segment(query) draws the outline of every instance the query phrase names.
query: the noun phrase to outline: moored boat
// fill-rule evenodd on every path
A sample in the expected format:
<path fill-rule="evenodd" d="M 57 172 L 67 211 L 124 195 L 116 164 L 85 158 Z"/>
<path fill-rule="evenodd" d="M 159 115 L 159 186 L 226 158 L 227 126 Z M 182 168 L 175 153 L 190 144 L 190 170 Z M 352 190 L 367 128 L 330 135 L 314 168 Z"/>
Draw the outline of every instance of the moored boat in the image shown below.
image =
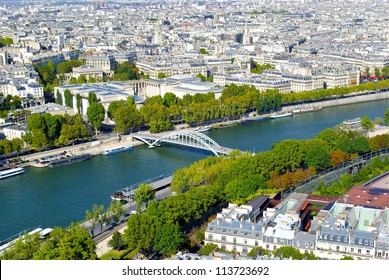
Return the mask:
<path fill-rule="evenodd" d="M 356 118 L 352 119 L 348 119 L 342 122 L 343 124 L 350 125 L 360 124 L 361 122 L 361 118 Z"/>
<path fill-rule="evenodd" d="M 246 118 L 242 119 L 241 123 L 244 124 L 250 124 L 248 123 L 263 121 L 267 119 L 266 117 L 256 117 L 252 118 Z"/>
<path fill-rule="evenodd" d="M 24 169 L 22 168 L 12 168 L 8 169 L 0 171 L 0 179 L 4 179 L 12 176 L 18 175 L 24 173 Z"/>
<path fill-rule="evenodd" d="M 292 112 L 293 114 L 297 114 L 311 112 L 318 111 L 322 110 L 322 107 L 318 106 L 314 107 L 296 107 Z"/>
<path fill-rule="evenodd" d="M 81 154 L 83 155 L 73 156 L 69 156 L 51 161 L 48 165 L 48 167 L 53 168 L 71 164 L 73 163 L 80 162 L 87 159 L 89 159 L 93 156 L 90 154 Z"/>
<path fill-rule="evenodd" d="M 268 118 L 272 119 L 274 119 L 281 118 L 291 116 L 293 115 L 293 113 L 289 111 L 285 112 L 283 112 L 275 113 L 269 116 L 271 117 Z"/>
<path fill-rule="evenodd" d="M 132 150 L 133 148 L 133 146 L 131 145 L 127 146 L 123 146 L 119 147 L 106 150 L 103 153 L 103 155 L 108 155 L 117 153 L 125 151 Z"/>
<path fill-rule="evenodd" d="M 200 132 L 206 132 L 211 130 L 211 127 L 209 126 L 205 126 L 197 128 L 196 127 L 195 131 Z"/>

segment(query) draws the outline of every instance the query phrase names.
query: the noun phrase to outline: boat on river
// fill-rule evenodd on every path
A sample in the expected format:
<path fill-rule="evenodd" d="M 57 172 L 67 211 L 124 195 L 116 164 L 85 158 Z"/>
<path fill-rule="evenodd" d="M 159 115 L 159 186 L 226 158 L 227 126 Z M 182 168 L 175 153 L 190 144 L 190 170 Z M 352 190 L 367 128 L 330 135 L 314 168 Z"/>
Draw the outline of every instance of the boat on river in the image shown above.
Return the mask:
<path fill-rule="evenodd" d="M 0 171 L 0 179 L 4 179 L 9 177 L 18 175 L 24 173 L 24 170 L 25 169 L 17 167 L 19 168 L 11 168 Z"/>
<path fill-rule="evenodd" d="M 292 112 L 293 114 L 297 114 L 311 112 L 318 111 L 322 110 L 322 107 L 318 106 L 314 107 L 296 107 Z"/>
<path fill-rule="evenodd" d="M 266 117 L 252 117 L 250 118 L 243 118 L 241 122 L 243 124 L 247 124 L 255 122 L 263 121 L 267 119 Z"/>
<path fill-rule="evenodd" d="M 268 118 L 272 119 L 274 119 L 281 118 L 291 116 L 293 115 L 293 113 L 289 111 L 284 112 L 274 113 Z"/>
<path fill-rule="evenodd" d="M 206 132 L 211 130 L 211 127 L 209 126 L 205 126 L 197 128 L 194 130 L 197 132 Z"/>
<path fill-rule="evenodd" d="M 127 146 L 124 146 L 108 149 L 103 152 L 103 155 L 109 155 L 122 152 L 125 151 L 132 150 L 133 148 L 133 146 L 131 145 Z"/>
<path fill-rule="evenodd" d="M 361 122 L 361 118 L 355 118 L 353 119 L 348 119 L 342 122 L 344 124 L 349 125 L 353 125 L 360 124 Z"/>
<path fill-rule="evenodd" d="M 83 155 L 71 156 L 67 156 L 59 159 L 53 160 L 48 164 L 48 166 L 49 168 L 53 168 L 68 165 L 74 163 L 80 162 L 90 158 L 93 156 L 90 154 L 81 154 Z"/>

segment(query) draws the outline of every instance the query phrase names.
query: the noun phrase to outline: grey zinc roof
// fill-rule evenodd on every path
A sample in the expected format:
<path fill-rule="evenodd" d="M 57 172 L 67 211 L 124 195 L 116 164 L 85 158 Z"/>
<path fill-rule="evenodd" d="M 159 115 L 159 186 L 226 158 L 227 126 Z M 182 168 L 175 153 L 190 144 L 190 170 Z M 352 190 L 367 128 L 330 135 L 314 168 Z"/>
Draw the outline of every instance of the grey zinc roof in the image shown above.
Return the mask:
<path fill-rule="evenodd" d="M 322 226 L 320 230 L 320 233 L 325 234 L 334 235 L 349 236 L 349 230 L 348 230 L 344 228 L 340 228 L 326 227 Z"/>
<path fill-rule="evenodd" d="M 305 248 L 305 245 L 308 244 L 315 244 L 316 242 L 316 236 L 315 234 L 311 234 L 307 232 L 298 231 L 295 236 L 294 241 L 294 246 L 297 247 Z"/>
<path fill-rule="evenodd" d="M 366 239 L 374 239 L 377 235 L 376 233 L 364 231 L 358 230 L 354 230 L 352 233 L 352 237 Z"/>

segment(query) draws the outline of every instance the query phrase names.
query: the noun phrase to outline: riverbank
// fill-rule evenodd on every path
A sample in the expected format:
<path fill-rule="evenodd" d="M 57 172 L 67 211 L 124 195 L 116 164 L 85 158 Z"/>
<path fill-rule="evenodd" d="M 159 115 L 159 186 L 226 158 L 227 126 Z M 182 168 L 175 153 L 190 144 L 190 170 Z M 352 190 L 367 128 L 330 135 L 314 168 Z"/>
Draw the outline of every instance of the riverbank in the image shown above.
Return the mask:
<path fill-rule="evenodd" d="M 102 154 L 105 150 L 130 145 L 135 146 L 142 145 L 145 143 L 133 139 L 132 134 L 128 135 L 123 135 L 121 141 L 119 142 L 117 137 L 112 135 L 98 141 L 101 142 L 97 145 L 92 146 L 92 142 L 84 143 L 75 145 L 32 154 L 20 157 L 24 161 L 29 161 L 19 166 L 24 167 L 29 166 L 29 162 L 48 156 L 54 155 L 65 151 L 73 155 L 80 155 L 85 154 L 98 155 Z M 335 99 L 305 103 L 301 105 L 291 105 L 282 107 L 282 112 L 291 111 L 297 107 L 331 107 L 354 104 L 389 99 L 389 91 L 387 88 L 386 90 L 372 94 L 363 94 L 359 93 L 351 94 L 346 97 L 339 97 Z M 208 122 L 210 127 L 214 129 L 219 128 L 223 128 L 237 125 L 245 121 L 256 120 L 254 119 L 262 118 L 266 119 L 270 117 L 271 113 L 262 114 L 258 114 L 255 112 L 251 112 L 248 116 L 234 120 L 226 120 L 215 122 Z M 197 128 L 191 128 L 184 124 L 182 125 L 175 126 L 175 130 L 186 129 L 194 130 Z M 162 136 L 172 132 L 162 132 L 156 134 Z"/>
<path fill-rule="evenodd" d="M 389 90 L 387 89 L 384 91 L 367 94 L 356 93 L 346 97 L 340 97 L 340 96 L 335 99 L 328 100 L 322 101 L 318 101 L 307 103 L 303 103 L 300 105 L 291 105 L 282 107 L 282 111 L 291 111 L 297 107 L 332 107 L 346 105 L 361 103 L 389 99 Z"/>

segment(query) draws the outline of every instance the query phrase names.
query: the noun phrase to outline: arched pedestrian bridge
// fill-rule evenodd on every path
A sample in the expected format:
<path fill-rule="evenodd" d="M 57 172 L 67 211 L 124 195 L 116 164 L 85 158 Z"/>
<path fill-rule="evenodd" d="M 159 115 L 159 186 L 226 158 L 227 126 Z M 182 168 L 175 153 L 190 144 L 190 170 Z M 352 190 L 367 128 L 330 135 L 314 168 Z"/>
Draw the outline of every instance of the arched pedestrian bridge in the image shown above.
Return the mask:
<path fill-rule="evenodd" d="M 218 156 L 222 154 L 226 155 L 230 153 L 232 149 L 221 146 L 212 139 L 204 134 L 199 132 L 188 130 L 179 130 L 181 131 L 176 131 L 165 134 L 157 134 L 157 135 L 145 133 L 143 134 L 140 133 L 133 135 L 133 138 L 141 141 L 147 144 L 151 148 L 158 146 L 162 143 L 167 143 L 185 146 L 209 151 Z"/>

